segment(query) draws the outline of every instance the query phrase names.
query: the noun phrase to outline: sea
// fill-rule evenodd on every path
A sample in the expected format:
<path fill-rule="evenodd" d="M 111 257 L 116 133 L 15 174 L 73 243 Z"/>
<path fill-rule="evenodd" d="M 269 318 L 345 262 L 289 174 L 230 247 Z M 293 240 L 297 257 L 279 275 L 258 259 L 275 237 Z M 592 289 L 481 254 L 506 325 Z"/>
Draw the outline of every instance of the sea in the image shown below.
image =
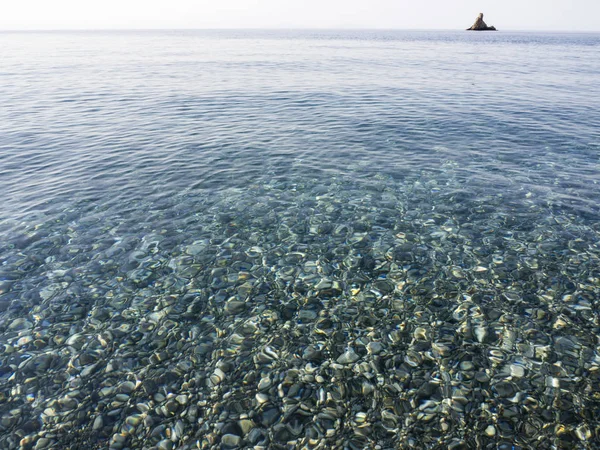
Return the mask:
<path fill-rule="evenodd" d="M 600 33 L 349 30 L 186 30 L 172 31 L 0 32 L 0 448 L 7 449 L 484 449 L 593 449 L 600 445 Z"/>

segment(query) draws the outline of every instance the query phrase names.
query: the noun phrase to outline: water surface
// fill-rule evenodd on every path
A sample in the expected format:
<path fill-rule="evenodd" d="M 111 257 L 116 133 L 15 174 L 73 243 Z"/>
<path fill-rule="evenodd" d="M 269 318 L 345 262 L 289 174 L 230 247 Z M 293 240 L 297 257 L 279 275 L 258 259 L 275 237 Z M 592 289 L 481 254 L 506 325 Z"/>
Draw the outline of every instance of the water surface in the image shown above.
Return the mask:
<path fill-rule="evenodd" d="M 0 33 L 0 343 L 0 410 L 3 448 L 85 446 L 120 448 L 242 448 L 260 445 L 275 448 L 531 448 L 592 448 L 599 443 L 600 356 L 598 352 L 600 136 L 599 34 L 426 32 L 420 31 L 151 31 L 141 32 Z"/>

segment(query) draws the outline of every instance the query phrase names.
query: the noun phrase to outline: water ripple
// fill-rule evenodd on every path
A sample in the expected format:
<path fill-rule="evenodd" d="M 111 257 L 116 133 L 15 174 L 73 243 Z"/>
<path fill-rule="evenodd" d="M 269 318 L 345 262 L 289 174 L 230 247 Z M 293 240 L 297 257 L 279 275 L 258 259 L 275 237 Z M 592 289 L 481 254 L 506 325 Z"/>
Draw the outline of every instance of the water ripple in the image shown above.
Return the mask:
<path fill-rule="evenodd" d="M 495 447 L 592 448 L 598 445 L 598 274 L 600 227 L 600 90 L 597 34 L 406 32 L 382 31 L 194 31 L 180 32 L 0 33 L 0 423 L 2 448 L 84 447 L 237 448 L 245 427 L 243 445 L 375 447 Z"/>

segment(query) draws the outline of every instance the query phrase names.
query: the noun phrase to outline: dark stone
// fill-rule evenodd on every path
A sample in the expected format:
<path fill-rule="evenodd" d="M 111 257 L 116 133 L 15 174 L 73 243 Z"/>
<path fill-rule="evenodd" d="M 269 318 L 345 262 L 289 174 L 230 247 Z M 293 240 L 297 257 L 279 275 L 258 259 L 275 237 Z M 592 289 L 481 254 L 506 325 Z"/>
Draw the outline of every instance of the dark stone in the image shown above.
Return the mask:
<path fill-rule="evenodd" d="M 495 390 L 499 397 L 511 397 L 515 394 L 515 390 L 513 385 L 511 383 L 505 382 L 501 382 L 499 383 L 498 383 L 494 386 Z"/>
<path fill-rule="evenodd" d="M 241 429 L 237 423 L 233 422 L 228 422 L 228 423 L 224 425 L 223 429 L 221 431 L 221 435 L 230 434 L 237 436 L 242 436 L 244 435 Z"/>
<path fill-rule="evenodd" d="M 152 380 L 149 379 L 142 382 L 142 387 L 147 396 L 148 395 L 154 395 L 157 391 L 157 384 Z"/>
<path fill-rule="evenodd" d="M 261 422 L 263 426 L 268 427 L 272 425 L 279 420 L 280 414 L 280 412 L 278 408 L 272 408 L 264 411 L 263 412 L 261 416 Z"/>
<path fill-rule="evenodd" d="M 308 345 L 310 346 L 307 346 L 303 353 L 303 354 L 302 358 L 308 361 L 318 361 L 323 359 L 323 355 L 321 350 L 312 345 Z"/>
<path fill-rule="evenodd" d="M 32 433 L 38 431 L 41 427 L 41 423 L 37 420 L 29 420 L 22 425 L 22 429 L 27 433 Z"/>

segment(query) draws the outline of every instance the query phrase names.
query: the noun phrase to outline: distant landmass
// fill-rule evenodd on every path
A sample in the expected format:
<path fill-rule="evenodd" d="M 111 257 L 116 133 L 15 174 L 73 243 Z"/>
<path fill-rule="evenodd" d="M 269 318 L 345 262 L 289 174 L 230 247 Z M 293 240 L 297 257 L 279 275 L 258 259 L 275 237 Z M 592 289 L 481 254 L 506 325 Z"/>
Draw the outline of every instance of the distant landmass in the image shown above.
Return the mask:
<path fill-rule="evenodd" d="M 493 26 L 487 26 L 483 19 L 483 13 L 480 13 L 477 18 L 475 22 L 471 27 L 467 29 L 468 31 L 472 30 L 473 31 L 497 31 L 495 27 Z"/>

